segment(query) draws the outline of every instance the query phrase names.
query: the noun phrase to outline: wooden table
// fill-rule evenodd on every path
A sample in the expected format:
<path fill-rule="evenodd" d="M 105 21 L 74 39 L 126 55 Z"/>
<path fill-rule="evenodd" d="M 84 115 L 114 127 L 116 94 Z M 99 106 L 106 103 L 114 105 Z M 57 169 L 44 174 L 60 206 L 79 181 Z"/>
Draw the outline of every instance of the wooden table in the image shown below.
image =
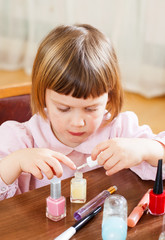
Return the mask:
<path fill-rule="evenodd" d="M 3 240 L 27 239 L 34 240 L 52 240 L 75 223 L 73 216 L 74 212 L 82 206 L 82 204 L 76 204 L 70 203 L 69 196 L 70 198 L 70 179 L 62 180 L 62 194 L 67 198 L 67 217 L 58 222 L 54 222 L 45 217 L 46 198 L 50 193 L 49 186 L 44 187 L 4 200 L 0 202 L 0 239 Z M 88 201 L 104 190 L 113 185 L 117 185 L 118 189 L 116 193 L 124 196 L 128 202 L 128 214 L 129 214 L 148 189 L 153 187 L 153 181 L 142 181 L 139 177 L 129 170 L 124 170 L 110 177 L 106 177 L 104 169 L 100 168 L 83 174 L 87 181 L 88 188 L 87 193 L 87 201 Z M 138 223 L 134 228 L 128 228 L 128 233 L 127 240 L 156 240 L 162 230 L 162 224 L 163 216 L 153 216 L 145 213 Z M 101 240 L 101 230 L 102 216 L 103 212 L 101 211 L 98 215 L 93 218 L 88 224 L 74 235 L 71 239 L 74 240 Z"/>

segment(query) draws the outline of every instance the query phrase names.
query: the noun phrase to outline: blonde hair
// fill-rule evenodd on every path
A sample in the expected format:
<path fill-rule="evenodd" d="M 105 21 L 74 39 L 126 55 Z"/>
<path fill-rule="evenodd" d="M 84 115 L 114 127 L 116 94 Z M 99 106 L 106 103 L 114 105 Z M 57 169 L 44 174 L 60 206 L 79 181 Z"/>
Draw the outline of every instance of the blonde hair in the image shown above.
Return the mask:
<path fill-rule="evenodd" d="M 121 110 L 123 99 L 123 91 L 121 86 L 119 70 L 117 58 L 113 47 L 110 41 L 97 29 L 87 24 L 79 24 L 81 25 L 65 26 L 60 26 L 51 31 L 42 42 L 40 45 L 34 62 L 32 74 L 32 86 L 31 105 L 33 113 L 39 113 L 44 118 L 46 118 L 44 108 L 46 107 L 45 102 L 45 93 L 47 88 L 55 91 L 60 94 L 70 95 L 76 98 L 82 98 L 86 99 L 92 96 L 93 98 L 98 97 L 105 93 L 108 93 L 108 100 L 106 108 L 111 114 L 111 118 L 110 121 L 116 117 Z"/>

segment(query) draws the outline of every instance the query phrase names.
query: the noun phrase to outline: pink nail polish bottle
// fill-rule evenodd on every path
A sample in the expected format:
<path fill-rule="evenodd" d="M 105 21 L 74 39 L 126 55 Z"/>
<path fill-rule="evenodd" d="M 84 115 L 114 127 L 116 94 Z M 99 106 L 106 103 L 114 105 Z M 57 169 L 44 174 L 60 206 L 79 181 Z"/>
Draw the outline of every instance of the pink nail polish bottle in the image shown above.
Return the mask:
<path fill-rule="evenodd" d="M 46 208 L 46 216 L 50 219 L 54 221 L 58 221 L 65 217 L 66 215 L 66 200 L 64 196 L 61 196 L 61 180 L 55 177 L 56 178 L 51 179 L 50 190 L 50 195 L 46 200 L 47 207 Z"/>

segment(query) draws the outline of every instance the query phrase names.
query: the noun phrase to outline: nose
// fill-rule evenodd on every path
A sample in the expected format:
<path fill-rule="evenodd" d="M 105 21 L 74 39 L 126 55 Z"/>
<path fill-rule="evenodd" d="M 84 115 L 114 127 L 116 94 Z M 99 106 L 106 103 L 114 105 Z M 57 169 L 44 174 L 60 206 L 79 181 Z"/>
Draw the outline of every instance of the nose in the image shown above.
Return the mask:
<path fill-rule="evenodd" d="M 75 127 L 81 127 L 85 126 L 85 118 L 83 114 L 78 111 L 79 112 L 74 112 L 72 115 L 71 121 L 71 125 Z"/>

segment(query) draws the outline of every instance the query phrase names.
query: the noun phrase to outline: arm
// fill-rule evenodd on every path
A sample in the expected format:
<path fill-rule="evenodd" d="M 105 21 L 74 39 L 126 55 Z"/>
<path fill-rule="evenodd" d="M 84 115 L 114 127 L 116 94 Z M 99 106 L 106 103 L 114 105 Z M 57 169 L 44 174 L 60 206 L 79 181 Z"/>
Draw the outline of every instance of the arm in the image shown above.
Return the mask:
<path fill-rule="evenodd" d="M 152 166 L 157 166 L 157 162 L 161 157 L 165 162 L 165 131 L 157 135 L 153 134 L 151 130 L 148 125 L 139 126 L 137 117 L 134 113 L 130 112 L 122 113 L 111 123 L 111 130 L 110 139 L 99 144 L 94 148 L 92 152 L 92 157 L 94 161 L 97 157 L 100 165 L 103 165 L 108 176 L 124 168 L 130 168 L 138 174 L 141 178 L 146 179 L 153 179 L 152 175 L 156 176 L 154 172 L 156 168 Z M 148 175 L 143 172 L 147 169 Z"/>
<path fill-rule="evenodd" d="M 96 157 L 98 160 L 99 165 L 100 165 L 104 166 L 107 175 L 111 175 L 125 168 L 130 168 L 139 164 L 144 161 L 148 162 L 149 164 L 153 166 L 157 166 L 158 159 L 163 159 L 164 163 L 165 161 L 165 149 L 164 145 L 155 140 L 142 138 L 114 138 L 103 142 L 98 145 L 94 149 L 92 153 L 92 157 L 95 161 Z"/>
<path fill-rule="evenodd" d="M 73 167 L 73 164 L 70 159 L 59 153 L 49 150 L 50 145 L 48 139 L 48 135 L 50 135 L 49 124 L 39 124 L 40 121 L 42 121 L 35 116 L 29 122 L 25 123 L 20 123 L 13 121 L 9 121 L 5 123 L 0 126 L 0 191 L 0 197 L 6 198 L 11 197 L 17 193 L 20 193 L 26 189 L 26 191 L 30 189 L 30 184 L 31 174 L 35 173 L 34 174 L 37 178 L 42 179 L 42 173 L 48 172 L 45 175 L 50 179 L 52 172 L 60 177 L 61 171 L 61 166 L 60 161 L 68 164 Z M 5 185 L 6 188 L 5 192 L 1 192 L 1 188 Z M 40 144 L 41 146 L 45 145 L 45 149 L 39 149 Z M 41 137 L 43 136 L 47 136 L 46 141 Z M 47 133 L 39 131 L 42 129 Z M 34 146 L 39 146 L 35 150 Z M 56 166 L 54 166 L 54 162 L 57 162 Z M 25 172 L 25 174 L 21 174 L 21 172 Z M 7 183 L 7 185 L 4 184 Z"/>
<path fill-rule="evenodd" d="M 0 176 L 6 184 L 12 184 L 18 177 L 21 173 L 22 172 L 30 173 L 39 179 L 43 178 L 42 172 L 46 175 L 48 179 L 51 179 L 55 174 L 57 177 L 61 177 L 63 172 L 62 166 L 61 166 L 60 162 L 62 162 L 69 167 L 74 170 L 77 167 L 75 165 L 69 158 L 62 154 L 48 149 L 40 148 L 26 148 L 14 152 L 9 155 L 8 156 L 3 158 L 0 163 Z"/>

